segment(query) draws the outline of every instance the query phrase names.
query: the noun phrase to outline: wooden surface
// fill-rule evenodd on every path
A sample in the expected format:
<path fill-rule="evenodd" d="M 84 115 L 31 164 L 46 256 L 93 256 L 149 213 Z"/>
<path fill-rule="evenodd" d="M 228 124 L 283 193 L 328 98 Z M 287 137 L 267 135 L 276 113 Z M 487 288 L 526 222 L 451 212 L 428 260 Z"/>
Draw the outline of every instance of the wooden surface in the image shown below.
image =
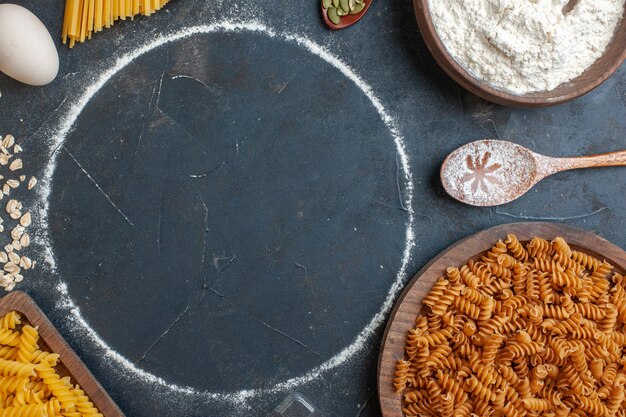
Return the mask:
<path fill-rule="evenodd" d="M 39 342 L 40 348 L 60 354 L 60 362 L 55 368 L 61 376 L 71 376 L 73 384 L 79 384 L 102 414 L 106 417 L 125 417 L 122 412 L 106 392 L 80 359 L 63 338 L 30 296 L 21 291 L 15 291 L 0 299 L 0 316 L 12 311 L 17 311 L 22 317 L 22 323 L 27 322 L 38 329 L 40 337 Z"/>
<path fill-rule="evenodd" d="M 613 152 L 576 157 L 566 158 L 558 158 L 548 157 L 534 153 L 536 157 L 538 167 L 542 176 L 545 177 L 558 172 L 574 169 L 619 166 L 626 166 L 626 150 Z"/>
<path fill-rule="evenodd" d="M 445 269 L 450 266 L 461 266 L 471 259 L 477 259 L 500 239 L 504 239 L 507 233 L 515 233 L 519 240 L 524 243 L 536 236 L 551 240 L 558 236 L 563 237 L 573 248 L 609 261 L 615 267 L 617 272 L 622 273 L 626 272 L 626 252 L 595 234 L 555 223 L 533 222 L 500 225 L 480 232 L 457 242 L 433 258 L 409 283 L 401 295 L 390 315 L 383 339 L 378 368 L 378 387 L 381 410 L 384 417 L 403 417 L 401 406 L 401 394 L 395 392 L 392 383 L 396 362 L 404 357 L 404 350 L 406 334 L 413 327 L 417 314 L 422 310 L 422 300 L 439 277 L 445 274 Z"/>
<path fill-rule="evenodd" d="M 622 19 L 611 42 L 603 55 L 582 74 L 576 78 L 550 91 L 518 95 L 499 90 L 476 78 L 458 64 L 448 52 L 438 36 L 430 15 L 428 4 L 429 0 L 413 0 L 415 13 L 421 33 L 428 48 L 437 62 L 447 74 L 463 87 L 473 93 L 487 100 L 500 104 L 513 107 L 526 107 L 531 108 L 552 106 L 572 100 L 589 92 L 606 80 L 622 63 L 626 57 L 626 19 Z"/>
<path fill-rule="evenodd" d="M 355 24 L 363 17 L 368 10 L 371 5 L 372 0 L 364 0 L 365 6 L 361 12 L 357 14 L 342 16 L 339 24 L 335 25 L 328 17 L 327 10 L 323 7 L 323 3 L 321 0 L 320 2 L 322 14 L 324 21 L 330 29 L 337 30 L 343 29 Z"/>

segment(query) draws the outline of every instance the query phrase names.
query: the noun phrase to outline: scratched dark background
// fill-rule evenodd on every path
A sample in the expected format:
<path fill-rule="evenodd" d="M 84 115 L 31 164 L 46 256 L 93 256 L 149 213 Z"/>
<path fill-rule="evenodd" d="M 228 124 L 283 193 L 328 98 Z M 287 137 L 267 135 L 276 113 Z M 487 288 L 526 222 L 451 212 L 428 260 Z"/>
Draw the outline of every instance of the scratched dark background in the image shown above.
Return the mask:
<path fill-rule="evenodd" d="M 93 329 L 115 350 L 144 369 L 172 383 L 215 392 L 271 388 L 275 384 L 306 373 L 350 344 L 381 306 L 401 264 L 407 215 L 399 203 L 405 184 L 398 177 L 395 148 L 390 134 L 361 90 L 331 66 L 300 47 L 259 34 L 202 34 L 152 50 L 114 76 L 84 109 L 58 155 L 50 198 L 49 231 L 59 270 L 50 275 L 44 263 L 20 286 L 35 298 L 128 416 L 267 415 L 290 391 L 251 398 L 245 406 L 206 400 L 184 400 L 127 375 L 93 350 L 89 340 L 74 331 L 56 305 L 53 284 L 62 279 Z M 621 69 L 597 90 L 569 104 L 542 110 L 517 110 L 489 104 L 462 90 L 438 68 L 420 39 L 409 0 L 377 1 L 358 26 L 334 34 L 323 27 L 317 2 L 230 2 L 174 1 L 154 16 L 121 23 L 71 50 L 58 43 L 64 2 L 51 2 L 16 1 L 32 9 L 53 33 L 62 63 L 58 79 L 44 88 L 25 87 L 0 74 L 0 131 L 13 133 L 27 147 L 24 158 L 31 173 L 40 175 L 51 157 L 45 138 L 87 83 L 114 62 L 114 57 L 161 33 L 192 25 L 228 19 L 258 19 L 271 27 L 304 35 L 327 48 L 349 65 L 373 88 L 405 137 L 415 189 L 414 196 L 416 246 L 408 268 L 410 276 L 442 249 L 463 237 L 493 225 L 527 219 L 559 221 L 597 233 L 626 248 L 626 168 L 563 173 L 543 181 L 521 200 L 494 209 L 465 207 L 446 196 L 436 174 L 445 154 L 468 141 L 487 137 L 511 140 L 548 155 L 578 155 L 626 148 L 626 70 Z M 380 416 L 375 390 L 377 353 L 383 328 L 379 328 L 365 349 L 342 366 L 296 388 L 327 416 Z"/>

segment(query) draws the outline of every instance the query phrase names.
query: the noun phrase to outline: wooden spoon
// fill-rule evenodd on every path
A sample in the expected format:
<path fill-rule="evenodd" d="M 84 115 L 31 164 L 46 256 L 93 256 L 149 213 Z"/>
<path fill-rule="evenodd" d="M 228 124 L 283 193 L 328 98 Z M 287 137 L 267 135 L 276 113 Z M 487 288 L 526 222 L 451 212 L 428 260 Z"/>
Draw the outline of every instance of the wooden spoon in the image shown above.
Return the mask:
<path fill-rule="evenodd" d="M 516 199 L 525 193 L 538 182 L 548 176 L 561 171 L 583 168 L 613 166 L 626 166 L 626 150 L 603 154 L 569 158 L 555 158 L 538 154 L 524 147 L 510 142 L 497 140 L 480 140 L 463 146 L 450 153 L 443 163 L 440 172 L 441 179 L 446 192 L 459 201 L 476 206 L 491 206 L 500 205 Z"/>
<path fill-rule="evenodd" d="M 330 29 L 337 30 L 345 28 L 350 26 L 358 22 L 362 18 L 369 8 L 373 0 L 364 0 L 363 2 L 365 5 L 364 9 L 360 12 L 356 14 L 349 14 L 341 17 L 340 23 L 336 25 L 329 19 L 328 14 L 328 10 L 324 8 L 323 4 L 323 0 L 320 1 L 322 13 L 323 18 L 325 22 Z"/>

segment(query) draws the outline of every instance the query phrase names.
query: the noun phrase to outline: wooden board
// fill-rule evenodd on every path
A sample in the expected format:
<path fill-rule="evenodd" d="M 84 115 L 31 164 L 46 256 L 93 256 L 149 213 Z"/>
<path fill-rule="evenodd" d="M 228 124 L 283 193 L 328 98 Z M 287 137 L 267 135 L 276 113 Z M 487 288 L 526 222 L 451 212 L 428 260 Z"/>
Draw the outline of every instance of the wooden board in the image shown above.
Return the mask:
<path fill-rule="evenodd" d="M 493 246 L 498 239 L 505 239 L 507 233 L 515 233 L 521 242 L 525 242 L 536 236 L 551 240 L 558 236 L 563 237 L 573 249 L 584 251 L 589 254 L 609 261 L 615 268 L 616 272 L 626 273 L 626 252 L 595 234 L 555 223 L 534 222 L 507 224 L 485 230 L 457 242 L 432 259 L 409 283 L 399 298 L 390 315 L 384 335 L 378 366 L 378 386 L 381 409 L 383 417 L 403 417 L 401 406 L 401 395 L 395 392 L 392 383 L 396 362 L 404 357 L 404 346 L 407 332 L 413 327 L 417 315 L 422 309 L 422 300 L 439 277 L 445 274 L 445 269 L 450 266 L 461 266 L 471 259 L 476 260 Z"/>
<path fill-rule="evenodd" d="M 55 368 L 61 376 L 71 376 L 73 384 L 79 384 L 94 404 L 105 417 L 124 417 L 123 413 L 64 339 L 30 296 L 21 291 L 15 291 L 0 299 L 0 316 L 12 311 L 17 311 L 22 317 L 22 323 L 27 323 L 37 328 L 40 336 L 39 344 L 42 349 L 60 354 L 59 363 Z"/>

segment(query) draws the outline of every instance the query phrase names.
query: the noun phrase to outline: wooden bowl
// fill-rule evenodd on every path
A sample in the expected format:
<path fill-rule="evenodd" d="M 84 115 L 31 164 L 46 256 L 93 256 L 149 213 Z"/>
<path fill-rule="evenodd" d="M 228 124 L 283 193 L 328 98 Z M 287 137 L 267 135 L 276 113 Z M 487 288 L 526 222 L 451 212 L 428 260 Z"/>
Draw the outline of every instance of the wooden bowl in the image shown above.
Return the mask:
<path fill-rule="evenodd" d="M 515 233 L 521 242 L 525 242 L 536 236 L 551 240 L 558 236 L 563 237 L 573 249 L 580 250 L 610 262 L 618 273 L 626 273 L 626 252 L 620 248 L 592 233 L 576 229 L 556 223 L 531 222 L 500 225 L 483 231 L 459 241 L 440 253 L 421 269 L 403 291 L 390 315 L 383 339 L 378 366 L 378 390 L 381 409 L 383 417 L 404 417 L 401 407 L 402 394 L 395 392 L 392 382 L 397 361 L 404 358 L 404 349 L 407 332 L 414 326 L 416 317 L 422 311 L 422 300 L 440 276 L 444 275 L 447 267 L 464 265 L 469 259 L 477 260 L 500 239 L 504 239 L 508 233 Z"/>
<path fill-rule="evenodd" d="M 626 58 L 626 18 L 622 18 L 617 27 L 614 36 L 603 55 L 598 59 L 578 77 L 549 91 L 518 95 L 498 89 L 476 78 L 458 64 L 448 52 L 439 37 L 432 21 L 429 9 L 429 0 L 413 0 L 417 20 L 421 33 L 428 48 L 437 62 L 447 74 L 463 87 L 474 94 L 486 100 L 508 106 L 533 108 L 553 106 L 572 100 L 589 92 L 606 80 L 622 63 Z"/>

